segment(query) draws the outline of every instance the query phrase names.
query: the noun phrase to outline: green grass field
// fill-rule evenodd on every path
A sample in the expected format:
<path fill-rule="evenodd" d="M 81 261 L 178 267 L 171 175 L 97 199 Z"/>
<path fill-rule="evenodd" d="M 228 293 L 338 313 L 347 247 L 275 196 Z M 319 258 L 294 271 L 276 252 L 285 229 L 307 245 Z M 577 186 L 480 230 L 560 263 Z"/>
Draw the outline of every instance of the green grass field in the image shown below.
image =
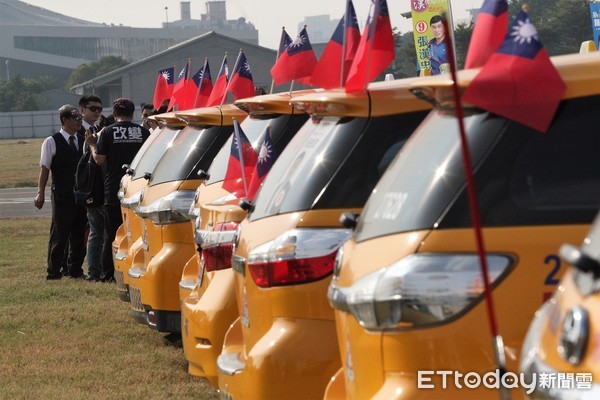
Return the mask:
<path fill-rule="evenodd" d="M 50 218 L 0 219 L 0 399 L 214 399 L 218 397 L 206 380 L 189 376 L 183 350 L 167 341 L 164 335 L 143 325 L 134 323 L 128 315 L 129 305 L 117 298 L 114 284 L 91 283 L 81 280 L 46 281 L 46 259 Z M 36 186 L 39 154 L 42 139 L 0 140 L 0 187 Z"/>

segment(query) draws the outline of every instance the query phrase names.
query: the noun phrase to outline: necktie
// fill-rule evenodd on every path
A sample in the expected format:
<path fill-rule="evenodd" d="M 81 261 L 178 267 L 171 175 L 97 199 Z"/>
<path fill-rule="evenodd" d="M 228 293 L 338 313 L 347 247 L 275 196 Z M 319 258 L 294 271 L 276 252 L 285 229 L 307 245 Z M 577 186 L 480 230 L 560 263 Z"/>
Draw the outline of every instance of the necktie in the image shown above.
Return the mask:
<path fill-rule="evenodd" d="M 75 144 L 75 140 L 74 136 L 70 136 L 69 139 L 69 144 L 72 149 L 76 154 L 78 151 L 77 145 Z"/>

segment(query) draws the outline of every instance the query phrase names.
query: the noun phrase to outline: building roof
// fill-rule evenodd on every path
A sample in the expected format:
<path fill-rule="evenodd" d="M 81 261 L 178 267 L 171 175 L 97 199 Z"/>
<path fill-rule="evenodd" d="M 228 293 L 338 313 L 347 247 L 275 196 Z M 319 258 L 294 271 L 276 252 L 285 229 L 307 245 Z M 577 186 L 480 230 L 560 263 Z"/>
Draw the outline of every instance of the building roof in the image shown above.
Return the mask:
<path fill-rule="evenodd" d="M 89 26 L 87 27 L 103 26 L 102 24 L 91 22 L 63 15 L 40 7 L 34 6 L 18 0 L 0 0 L 0 25 L 57 26 Z"/>
<path fill-rule="evenodd" d="M 157 53 L 151 56 L 94 78 L 71 88 L 71 90 L 77 91 L 77 88 L 103 85 L 111 82 L 117 79 L 129 70 L 153 60 L 168 57 L 172 53 L 182 48 L 187 47 L 196 43 L 212 40 L 223 39 L 234 43 L 233 48 L 237 47 L 243 49 L 246 54 L 250 48 L 268 52 L 272 52 L 275 57 L 277 51 L 256 45 L 234 38 L 212 31 L 171 46 L 165 50 Z M 233 61 L 237 57 L 237 53 L 231 54 Z M 215 79 L 217 70 L 213 72 Z M 233 63 L 231 63 L 229 68 L 233 68 Z"/>

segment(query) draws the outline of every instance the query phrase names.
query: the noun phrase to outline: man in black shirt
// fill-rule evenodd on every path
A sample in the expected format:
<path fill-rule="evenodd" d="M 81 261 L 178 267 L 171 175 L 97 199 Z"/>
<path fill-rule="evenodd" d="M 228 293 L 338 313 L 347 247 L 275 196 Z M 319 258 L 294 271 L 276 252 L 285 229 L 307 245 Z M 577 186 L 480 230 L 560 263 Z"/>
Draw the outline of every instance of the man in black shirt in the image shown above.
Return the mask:
<path fill-rule="evenodd" d="M 104 128 L 97 139 L 94 135 L 86 134 L 86 141 L 92 150 L 93 157 L 97 164 L 105 166 L 105 199 L 103 210 L 105 220 L 106 234 L 103 248 L 102 265 L 102 271 L 101 281 L 114 281 L 114 266 L 112 256 L 112 246 L 118 227 L 123 223 L 119 200 L 117 195 L 121 179 L 124 174 L 122 164 L 130 164 L 143 143 L 150 134 L 148 130 L 137 124 L 132 122 L 135 108 L 134 102 L 125 98 L 118 98 L 113 103 L 113 114 L 116 122 Z"/>

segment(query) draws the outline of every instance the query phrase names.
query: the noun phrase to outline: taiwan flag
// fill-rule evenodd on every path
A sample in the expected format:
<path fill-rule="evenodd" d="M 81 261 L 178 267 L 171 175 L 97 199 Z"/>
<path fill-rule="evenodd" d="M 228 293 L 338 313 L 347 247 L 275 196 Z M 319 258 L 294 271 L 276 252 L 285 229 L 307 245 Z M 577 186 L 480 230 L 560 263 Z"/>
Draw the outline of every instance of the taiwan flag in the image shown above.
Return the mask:
<path fill-rule="evenodd" d="M 370 14 L 347 79 L 346 84 L 346 92 L 353 92 L 362 90 L 388 66 L 395 59 L 395 47 L 392 29 L 386 0 L 374 0 L 370 10 Z"/>
<path fill-rule="evenodd" d="M 287 33 L 284 28 L 283 30 L 282 28 L 282 33 L 278 50 L 276 62 L 278 60 L 280 56 L 284 53 L 286 49 L 292 41 L 291 37 Z"/>
<path fill-rule="evenodd" d="M 311 83 L 316 86 L 327 89 L 342 87 L 345 82 L 356 53 L 360 39 L 360 33 L 357 19 L 354 7 L 352 1 L 348 0 L 346 12 L 344 16 L 339 22 L 330 40 L 324 50 L 312 75 Z M 344 76 L 342 78 L 342 68 Z"/>
<path fill-rule="evenodd" d="M 247 197 L 248 193 L 248 187 L 249 181 L 256 167 L 257 160 L 257 156 L 256 152 L 243 131 L 236 119 L 234 119 L 234 131 L 231 148 L 229 161 L 222 187 L 239 198 Z"/>
<path fill-rule="evenodd" d="M 276 85 L 279 85 L 294 80 L 298 80 L 304 83 L 311 77 L 317 62 L 316 56 L 312 47 L 305 27 L 300 32 L 296 38 L 290 43 L 279 57 L 275 64 L 271 69 L 271 74 Z"/>
<path fill-rule="evenodd" d="M 550 60 L 538 37 L 537 32 L 526 13 L 521 11 L 511 26 L 503 42 L 497 50 L 489 59 L 467 88 L 463 97 L 463 101 L 516 121 L 542 132 L 546 132 L 554 116 L 566 87 L 562 79 Z"/>
<path fill-rule="evenodd" d="M 253 80 L 249 64 L 244 53 L 240 50 L 237 61 L 236 61 L 228 87 L 228 91 L 232 93 L 234 97 L 234 101 L 240 99 L 254 96 L 255 92 Z"/>
<path fill-rule="evenodd" d="M 165 100 L 170 100 L 173 91 L 174 79 L 174 67 L 170 67 L 158 71 L 158 75 L 155 87 L 153 102 L 154 108 L 158 110 L 162 105 Z"/>
<path fill-rule="evenodd" d="M 257 155 L 256 168 L 252 175 L 248 188 L 247 198 L 252 201 L 253 201 L 260 186 L 276 160 L 278 156 L 272 142 L 271 131 L 271 126 L 268 125 L 262 137 L 261 144 Z"/>
<path fill-rule="evenodd" d="M 181 108 L 182 104 L 181 100 L 184 100 L 185 96 L 185 89 L 188 79 L 189 75 L 190 61 L 188 60 L 184 67 L 179 74 L 176 82 L 173 88 L 173 92 L 168 106 L 167 111 L 171 109 L 176 105 Z"/>
<path fill-rule="evenodd" d="M 219 71 L 218 76 L 215 83 L 207 102 L 206 106 L 210 106 L 221 105 L 226 95 L 228 80 L 229 70 L 228 72 L 227 58 L 227 54 L 225 54 L 224 58 Z"/>
<path fill-rule="evenodd" d="M 207 103 L 213 88 L 212 78 L 211 76 L 208 59 L 206 58 L 202 69 L 197 72 L 192 78 L 194 85 L 196 89 L 194 93 L 194 101 L 193 108 L 205 107 Z"/>
<path fill-rule="evenodd" d="M 203 107 L 210 94 L 210 90 L 212 89 L 212 82 L 210 76 L 210 72 L 206 73 L 206 69 L 209 61 L 205 60 L 204 66 L 193 75 L 192 78 L 187 80 L 182 95 L 181 93 L 177 98 L 179 110 L 185 110 L 193 108 Z M 201 94 L 201 85 L 206 93 L 208 89 L 208 94 L 202 97 Z M 208 80 L 203 76 L 208 75 Z"/>
<path fill-rule="evenodd" d="M 469 45 L 464 69 L 482 67 L 489 58 L 498 48 L 504 40 L 507 32 L 508 18 L 508 5 L 507 0 L 485 0 L 478 14 Z"/>

